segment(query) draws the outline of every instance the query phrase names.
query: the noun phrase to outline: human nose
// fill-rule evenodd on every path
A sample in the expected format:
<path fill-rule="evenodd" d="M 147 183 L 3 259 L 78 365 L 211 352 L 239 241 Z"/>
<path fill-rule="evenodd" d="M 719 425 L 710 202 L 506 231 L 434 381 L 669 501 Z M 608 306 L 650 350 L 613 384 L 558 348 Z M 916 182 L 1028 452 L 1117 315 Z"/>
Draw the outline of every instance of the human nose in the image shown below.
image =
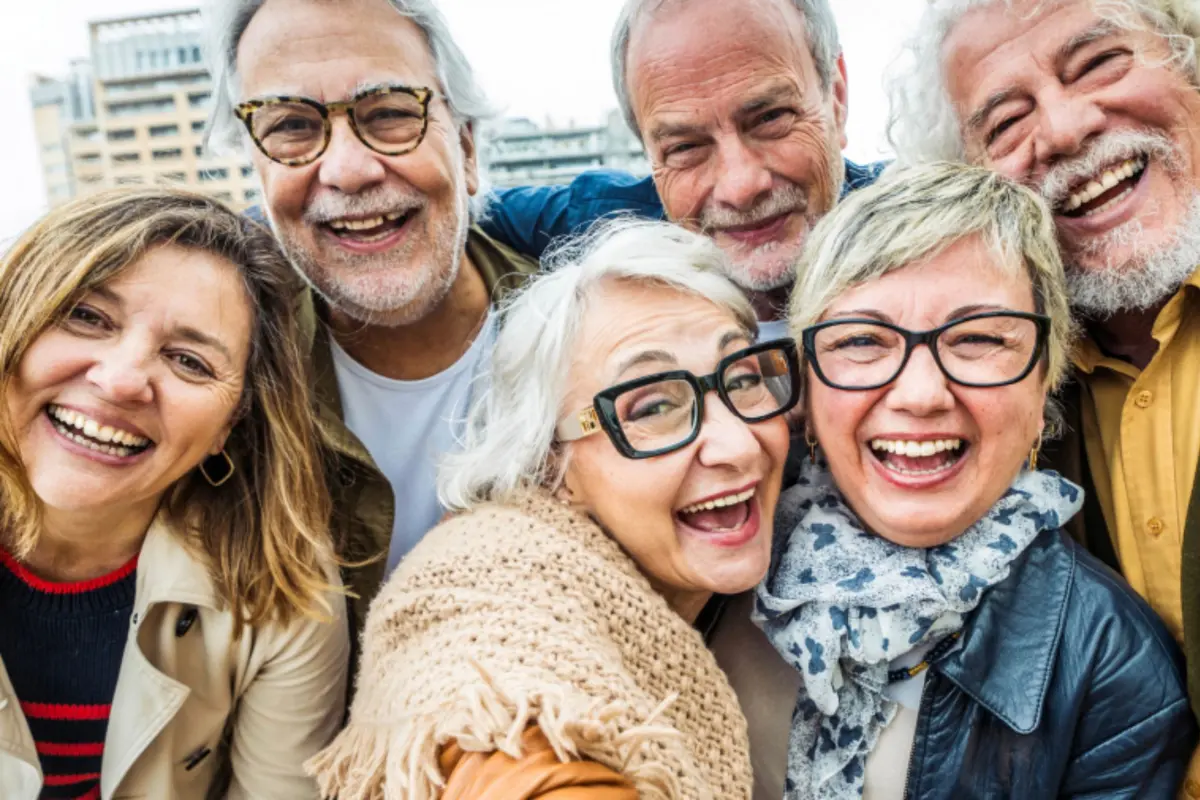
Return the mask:
<path fill-rule="evenodd" d="M 949 385 L 949 381 L 937 364 L 928 346 L 918 346 L 913 350 L 906 365 L 887 390 L 886 404 L 889 409 L 906 412 L 919 417 L 925 417 L 951 409 L 955 401 Z"/>
<path fill-rule="evenodd" d="M 720 157 L 713 195 L 714 200 L 724 205 L 740 210 L 752 209 L 771 189 L 773 181 L 772 175 L 761 156 L 745 144 L 740 137 L 733 136 L 719 143 Z"/>
<path fill-rule="evenodd" d="M 116 405 L 138 405 L 151 402 L 153 395 L 148 362 L 150 357 L 146 348 L 135 342 L 123 342 L 99 355 L 86 374 L 89 382 L 98 389 L 102 397 Z"/>
<path fill-rule="evenodd" d="M 1039 99 L 1041 117 L 1035 144 L 1035 151 L 1039 162 L 1049 164 L 1060 158 L 1077 154 L 1089 139 L 1103 130 L 1106 118 L 1102 110 L 1086 97 L 1070 97 L 1064 91 L 1050 91 L 1047 96 Z"/>
<path fill-rule="evenodd" d="M 750 469 L 761 452 L 762 447 L 749 424 L 737 416 L 714 395 L 706 404 L 699 437 L 700 442 L 699 461 L 706 466 L 733 466 L 743 470 Z"/>
<path fill-rule="evenodd" d="M 347 117 L 334 117 L 331 125 L 330 140 L 321 158 L 319 177 L 322 184 L 338 190 L 345 194 L 354 194 L 382 182 L 386 174 L 379 155 L 367 147 L 352 130 Z"/>

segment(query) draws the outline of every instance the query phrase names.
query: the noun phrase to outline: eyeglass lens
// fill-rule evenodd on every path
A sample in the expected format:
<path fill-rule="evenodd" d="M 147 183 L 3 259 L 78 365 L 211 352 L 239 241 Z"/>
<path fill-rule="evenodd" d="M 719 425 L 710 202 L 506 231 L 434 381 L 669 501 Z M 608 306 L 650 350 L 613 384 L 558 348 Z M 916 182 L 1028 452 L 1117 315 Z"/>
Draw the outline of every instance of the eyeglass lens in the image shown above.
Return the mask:
<path fill-rule="evenodd" d="M 614 398 L 613 404 L 623 434 L 630 447 L 640 452 L 653 452 L 674 446 L 690 438 L 700 423 L 696 392 L 691 383 L 683 379 L 666 379 L 628 390 Z M 792 378 L 786 353 L 781 350 L 766 350 L 726 364 L 718 377 L 732 411 L 744 420 L 751 422 L 775 415 L 790 399 Z"/>
<path fill-rule="evenodd" d="M 251 121 L 253 135 L 270 157 L 282 160 L 302 160 L 314 157 L 326 146 L 325 121 L 318 109 L 305 103 L 285 101 L 266 105 L 254 111 Z M 380 151 L 396 153 L 415 146 L 423 134 L 425 109 L 418 98 L 408 93 L 394 91 L 389 93 L 369 95 L 358 100 L 353 107 L 353 118 L 358 134 L 368 146 Z"/>
<path fill-rule="evenodd" d="M 941 331 L 935 342 L 939 359 L 946 374 L 954 381 L 978 385 L 1001 384 L 1015 380 L 1028 370 L 1037 352 L 1039 333 L 1036 321 L 1014 316 L 990 316 L 966 319 Z M 904 362 L 906 343 L 901 333 L 881 325 L 865 322 L 848 322 L 819 329 L 814 338 L 814 356 L 823 375 L 831 383 L 848 388 L 877 386 L 891 382 L 898 376 Z"/>

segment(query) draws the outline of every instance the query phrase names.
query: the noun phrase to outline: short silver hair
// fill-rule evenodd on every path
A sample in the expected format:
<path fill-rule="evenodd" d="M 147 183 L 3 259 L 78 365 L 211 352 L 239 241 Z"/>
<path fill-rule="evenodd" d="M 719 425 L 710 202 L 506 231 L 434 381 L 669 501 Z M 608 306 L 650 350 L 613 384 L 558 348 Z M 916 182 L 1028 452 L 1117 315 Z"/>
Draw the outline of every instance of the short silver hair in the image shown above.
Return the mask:
<path fill-rule="evenodd" d="M 634 27 L 647 16 L 670 4 L 677 5 L 687 0 L 627 0 L 618 18 L 611 41 L 610 51 L 613 86 L 622 112 L 629 127 L 640 139 L 642 135 L 636 116 L 629 90 L 627 69 L 628 51 Z M 816 68 L 822 89 L 828 93 L 837 73 L 837 62 L 842 53 L 836 22 L 828 0 L 791 0 L 792 4 L 803 17 L 809 49 Z M 742 0 L 725 0 L 730 3 Z"/>
<path fill-rule="evenodd" d="M 242 36 L 267 0 L 212 0 L 205 11 L 207 20 L 208 58 L 216 90 L 205 138 L 206 146 L 214 149 L 238 147 L 244 145 L 244 129 L 232 110 L 241 100 L 237 64 L 237 52 Z M 402 15 L 409 18 L 423 32 L 432 54 L 440 89 L 458 126 L 473 125 L 478 133 L 478 123 L 493 116 L 494 110 L 465 55 L 453 38 L 445 18 L 432 0 L 386 0 Z M 338 0 L 320 0 L 333 5 Z"/>
<path fill-rule="evenodd" d="M 964 15 L 973 9 L 1000 4 L 1012 7 L 1015 0 L 929 0 L 915 33 L 906 43 L 890 73 L 893 77 L 887 82 L 890 105 L 888 137 L 899 161 L 906 163 L 937 159 L 961 161 L 966 158 L 960 119 L 950 99 L 945 80 L 942 49 L 946 39 Z M 1175 62 L 1189 79 L 1196 81 L 1200 36 L 1200 4 L 1193 0 L 1088 0 L 1098 16 L 1125 30 L 1153 30 L 1168 40 Z M 1035 14 L 1045 3 L 1039 2 L 1033 7 Z"/>
<path fill-rule="evenodd" d="M 573 409 L 564 408 L 578 337 L 598 287 L 615 280 L 651 287 L 665 287 L 703 298 L 728 311 L 753 339 L 758 334 L 754 310 L 739 289 L 725 276 L 725 255 L 709 238 L 666 222 L 621 218 L 600 223 L 581 237 L 566 242 L 543 260 L 543 271 L 501 305 L 499 330 L 490 365 L 482 377 L 467 418 L 462 452 L 445 457 L 439 468 L 439 498 L 446 508 L 459 511 L 490 500 L 501 501 L 523 490 L 536 488 L 557 489 L 565 472 L 570 446 L 556 448 L 555 431 L 558 421 Z"/>
<path fill-rule="evenodd" d="M 903 168 L 891 167 L 877 183 L 852 194 L 819 222 L 807 241 L 789 311 L 789 327 L 798 341 L 806 327 L 817 322 L 835 300 L 850 289 L 923 260 L 968 237 L 978 236 L 995 256 L 998 268 L 1025 273 L 1031 282 L 1036 312 L 1050 316 L 1051 327 L 1046 350 L 1046 387 L 1053 391 L 1066 375 L 1075 331 L 1052 212 L 1036 192 L 987 169 L 949 162 L 934 162 Z"/>

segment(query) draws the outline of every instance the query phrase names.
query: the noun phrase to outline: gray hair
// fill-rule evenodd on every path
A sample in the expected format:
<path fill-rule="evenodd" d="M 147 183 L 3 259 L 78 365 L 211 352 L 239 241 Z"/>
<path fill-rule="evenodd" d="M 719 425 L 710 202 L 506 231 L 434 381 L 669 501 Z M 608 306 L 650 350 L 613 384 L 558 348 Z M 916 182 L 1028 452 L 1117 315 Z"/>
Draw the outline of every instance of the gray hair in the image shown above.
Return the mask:
<path fill-rule="evenodd" d="M 943 67 L 943 46 L 946 39 L 964 15 L 973 9 L 1003 3 L 1011 7 L 1015 0 L 930 0 L 915 33 L 906 43 L 900 56 L 890 72 L 893 76 L 887 83 L 890 105 L 888 137 L 899 161 L 907 163 L 938 159 L 962 161 L 966 157 L 960 121 L 948 94 Z M 1193 0 L 1088 0 L 1099 17 L 1125 30 L 1151 30 L 1168 39 L 1174 60 L 1189 79 L 1196 80 L 1200 37 L 1200 5 Z M 1031 13 L 1039 12 L 1044 3 L 1037 2 Z"/>
<path fill-rule="evenodd" d="M 618 18 L 611 41 L 610 51 L 613 86 L 622 112 L 629 127 L 640 139 L 642 135 L 629 91 L 627 69 L 628 52 L 634 25 L 647 16 L 671 3 L 683 2 L 683 0 L 627 0 Z M 790 0 L 802 17 L 806 27 L 808 46 L 816 68 L 822 89 L 828 93 L 837 73 L 837 61 L 842 52 L 835 19 L 828 0 Z"/>
<path fill-rule="evenodd" d="M 1051 210 L 1035 192 L 985 168 L 947 162 L 934 162 L 913 167 L 889 169 L 878 183 L 850 195 L 818 224 L 809 238 L 799 266 L 799 276 L 789 309 L 789 327 L 798 340 L 804 328 L 818 321 L 833 302 L 847 290 L 919 262 L 968 237 L 979 236 L 996 257 L 998 268 L 1024 272 L 1031 280 L 1036 311 L 1051 317 L 1046 357 L 1046 386 L 1053 391 L 1066 375 L 1074 331 L 1064 273 Z"/>
<path fill-rule="evenodd" d="M 491 500 L 503 500 L 521 491 L 539 487 L 554 490 L 561 484 L 570 448 L 556 449 L 555 431 L 558 421 L 571 410 L 562 407 L 570 389 L 569 376 L 579 334 L 597 288 L 609 281 L 625 281 L 649 287 L 666 287 L 705 299 L 728 311 L 752 338 L 757 336 L 757 320 L 749 301 L 724 274 L 727 269 L 722 251 L 708 238 L 669 223 L 621 218 L 600 223 L 583 236 L 566 242 L 543 260 L 543 271 L 505 301 L 500 310 L 500 328 L 490 364 L 468 414 L 462 452 L 444 458 L 439 471 L 439 499 L 447 509 L 460 510 Z"/>

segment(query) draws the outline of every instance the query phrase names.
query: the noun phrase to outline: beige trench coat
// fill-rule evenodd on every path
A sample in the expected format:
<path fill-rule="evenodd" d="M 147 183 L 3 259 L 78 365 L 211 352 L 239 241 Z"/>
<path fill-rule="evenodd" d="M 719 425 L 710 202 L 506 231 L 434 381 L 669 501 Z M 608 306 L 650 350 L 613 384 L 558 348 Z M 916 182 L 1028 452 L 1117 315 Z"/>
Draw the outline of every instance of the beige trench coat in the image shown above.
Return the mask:
<path fill-rule="evenodd" d="M 301 764 L 331 740 L 343 722 L 349 646 L 344 597 L 330 598 L 337 617 L 329 624 L 299 618 L 286 627 L 268 626 L 245 630 L 238 641 L 232 639 L 232 615 L 221 610 L 206 570 L 184 549 L 162 521 L 155 521 L 147 535 L 139 561 L 134 611 L 113 702 L 102 762 L 102 800 L 203 800 L 214 797 L 292 800 L 318 797 L 316 785 L 304 775 Z M 35 745 L 6 671 L 0 663 L 0 799 L 36 800 L 43 785 Z"/>

